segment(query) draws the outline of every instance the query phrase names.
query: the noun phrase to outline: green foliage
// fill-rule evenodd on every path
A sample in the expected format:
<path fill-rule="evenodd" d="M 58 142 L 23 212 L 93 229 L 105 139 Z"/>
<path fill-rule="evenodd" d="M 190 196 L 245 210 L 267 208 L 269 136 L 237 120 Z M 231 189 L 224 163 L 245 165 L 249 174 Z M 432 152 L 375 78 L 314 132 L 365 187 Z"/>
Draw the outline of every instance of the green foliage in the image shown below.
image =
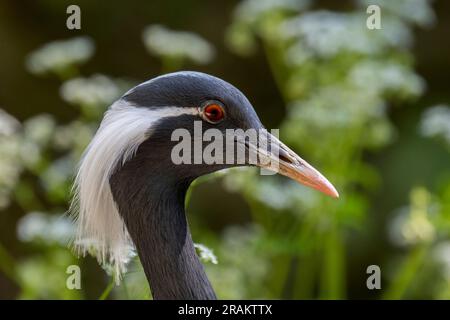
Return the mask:
<path fill-rule="evenodd" d="M 339 299 L 346 297 L 346 267 L 348 239 L 354 228 L 360 234 L 364 232 L 365 218 L 369 208 L 369 196 L 381 179 L 374 168 L 364 160 L 363 154 L 368 151 L 376 152 L 392 141 L 395 131 L 386 114 L 390 105 L 408 102 L 420 96 L 424 90 L 424 81 L 414 72 L 409 47 L 412 40 L 413 23 L 423 24 L 431 22 L 433 15 L 425 1 L 392 5 L 382 2 L 383 8 L 389 8 L 389 15 L 383 17 L 383 29 L 374 32 L 363 27 L 366 17 L 365 12 L 360 9 L 353 12 L 305 11 L 303 6 L 293 6 L 291 1 L 265 1 L 259 2 L 248 0 L 239 5 L 226 40 L 235 52 L 247 55 L 254 49 L 254 43 L 259 42 L 265 52 L 272 72 L 288 109 L 288 115 L 281 125 L 282 138 L 296 151 L 307 156 L 336 186 L 341 195 L 339 202 L 300 189 L 298 185 L 275 178 L 271 179 L 255 174 L 243 177 L 240 171 L 227 178 L 226 185 L 238 186 L 251 204 L 254 220 L 265 228 L 259 236 L 260 240 L 272 244 L 267 247 L 271 254 L 270 262 L 285 258 L 284 265 L 292 266 L 286 277 L 287 282 L 296 275 L 310 284 L 302 288 L 295 288 L 290 293 L 289 298 L 314 298 Z M 405 229 L 411 238 L 417 232 L 418 242 L 396 274 L 386 298 L 403 298 L 434 239 L 428 239 L 435 230 L 432 222 L 428 221 L 423 209 L 417 213 L 412 212 Z M 402 8 L 410 10 L 411 6 L 421 12 L 413 17 L 403 14 Z M 413 209 L 417 198 L 422 191 L 414 191 L 412 197 Z M 278 277 L 273 277 L 270 285 L 283 284 Z M 445 219 L 442 212 L 438 212 L 437 219 Z M 250 46 L 243 45 L 244 34 Z M 294 263 L 299 259 L 309 263 Z M 256 263 L 249 261 L 248 269 Z M 286 212 L 280 217 L 280 209 Z M 277 287 L 282 293 L 283 287 Z"/>

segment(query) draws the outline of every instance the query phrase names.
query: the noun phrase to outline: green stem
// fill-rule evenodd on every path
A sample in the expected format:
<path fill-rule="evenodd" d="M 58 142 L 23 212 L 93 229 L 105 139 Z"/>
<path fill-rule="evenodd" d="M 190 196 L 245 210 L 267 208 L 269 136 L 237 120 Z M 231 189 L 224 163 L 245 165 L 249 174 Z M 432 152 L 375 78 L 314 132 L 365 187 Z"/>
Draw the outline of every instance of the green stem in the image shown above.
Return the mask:
<path fill-rule="evenodd" d="M 110 294 L 114 287 L 115 283 L 114 277 L 112 277 L 110 282 L 103 292 L 99 298 L 99 300 L 106 300 Z"/>
<path fill-rule="evenodd" d="M 345 299 L 345 251 L 341 232 L 338 225 L 334 221 L 334 223 L 330 230 L 326 236 L 326 241 L 324 251 L 324 264 L 323 268 L 320 298 L 325 299 Z"/>
<path fill-rule="evenodd" d="M 298 269 L 298 275 L 296 281 L 294 295 L 295 299 L 314 299 L 315 284 L 317 272 L 317 258 L 315 252 L 309 252 L 308 254 L 304 255 L 300 261 Z"/>
<path fill-rule="evenodd" d="M 123 279 L 122 284 L 123 290 L 125 298 L 125 299 L 129 300 L 130 298 L 130 296 L 128 288 L 126 284 L 126 281 L 124 280 Z"/>
<path fill-rule="evenodd" d="M 277 60 L 277 52 L 275 47 L 269 43 L 263 41 L 263 48 L 272 74 L 276 84 L 277 88 L 281 95 L 285 103 L 287 103 L 289 99 L 288 99 L 284 84 L 283 74 L 281 69 L 282 67 Z"/>
<path fill-rule="evenodd" d="M 16 283 L 17 283 L 17 279 L 14 266 L 15 264 L 14 260 L 11 255 L 7 252 L 6 248 L 0 242 L 0 271 L 6 275 L 9 279 Z"/>
<path fill-rule="evenodd" d="M 413 282 L 415 277 L 418 273 L 424 261 L 429 245 L 430 244 L 426 243 L 418 246 L 411 251 L 408 256 L 405 260 L 402 265 L 398 270 L 391 285 L 386 292 L 382 297 L 383 299 L 394 300 L 402 299 L 405 295 L 412 282 Z"/>

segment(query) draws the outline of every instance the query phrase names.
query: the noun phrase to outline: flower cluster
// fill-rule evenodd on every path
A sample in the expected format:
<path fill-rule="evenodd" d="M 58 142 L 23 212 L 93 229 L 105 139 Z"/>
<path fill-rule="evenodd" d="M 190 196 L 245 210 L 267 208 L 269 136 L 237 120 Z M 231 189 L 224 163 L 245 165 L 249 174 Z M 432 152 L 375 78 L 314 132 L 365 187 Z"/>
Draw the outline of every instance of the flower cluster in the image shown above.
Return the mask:
<path fill-rule="evenodd" d="M 17 226 L 17 231 L 18 237 L 21 241 L 28 242 L 43 241 L 49 243 L 57 243 L 63 245 L 67 244 L 74 233 L 74 227 L 71 221 L 67 217 L 60 215 L 50 215 L 40 212 L 30 212 L 20 219 Z"/>
<path fill-rule="evenodd" d="M 18 182 L 20 174 L 22 171 L 22 166 L 18 159 L 20 158 L 21 138 L 20 134 L 21 126 L 20 122 L 2 109 L 0 109 L 0 173 L 1 171 L 0 179 L 0 210 L 8 206 L 10 202 L 10 194 Z"/>
<path fill-rule="evenodd" d="M 450 147 L 450 107 L 445 105 L 439 105 L 430 108 L 425 112 L 422 118 L 420 130 L 423 135 L 431 137 L 434 136 L 439 136 L 443 138 Z"/>
<path fill-rule="evenodd" d="M 93 41 L 88 37 L 77 37 L 69 40 L 61 40 L 48 43 L 38 49 L 29 55 L 26 61 L 26 67 L 31 73 L 39 75 L 50 73 L 54 73 L 58 75 L 63 75 L 70 69 L 84 63 L 93 55 L 95 48 Z"/>
<path fill-rule="evenodd" d="M 124 90 L 130 87 L 130 84 L 122 80 L 116 80 L 104 75 L 99 74 L 95 74 L 87 78 L 81 77 L 73 78 L 64 82 L 60 89 L 60 96 L 67 102 L 74 105 L 85 106 L 93 108 L 101 106 L 104 107 L 109 105 L 123 94 Z"/>
<path fill-rule="evenodd" d="M 159 25 L 151 25 L 146 28 L 143 33 L 143 41 L 146 47 L 149 52 L 164 59 L 166 57 L 183 60 L 186 59 L 199 64 L 205 64 L 211 62 L 214 56 L 215 51 L 211 44 L 196 34 L 191 32 L 169 30 L 163 26 Z"/>

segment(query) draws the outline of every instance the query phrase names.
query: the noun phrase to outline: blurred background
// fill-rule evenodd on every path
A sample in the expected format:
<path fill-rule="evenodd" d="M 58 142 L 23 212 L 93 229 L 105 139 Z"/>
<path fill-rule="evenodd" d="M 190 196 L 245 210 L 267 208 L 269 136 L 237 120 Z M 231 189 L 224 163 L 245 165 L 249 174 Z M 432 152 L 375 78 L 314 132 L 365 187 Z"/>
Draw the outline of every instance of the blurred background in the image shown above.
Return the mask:
<path fill-rule="evenodd" d="M 67 246 L 74 230 L 66 214 L 70 200 L 70 188 L 76 165 L 108 105 L 137 83 L 161 74 L 178 70 L 195 70 L 210 73 L 231 82 L 247 95 L 267 128 L 280 128 L 280 138 L 328 177 L 341 193 L 338 202 L 278 176 L 258 176 L 258 171 L 248 168 L 215 174 L 196 181 L 189 196 L 188 215 L 195 243 L 219 298 L 316 299 L 450 299 L 450 41 L 450 1 L 401 0 L 315 1 L 299 0 L 188 1 L 117 1 L 104 4 L 92 1 L 0 0 L 0 299 L 145 299 L 151 297 L 138 261 L 134 258 L 120 287 L 113 284 L 109 266 L 99 266 L 94 257 L 77 258 Z M 66 8 L 73 3 L 81 7 L 81 30 L 66 29 Z M 368 4 L 380 5 L 382 30 L 369 30 L 366 26 Z M 69 290 L 66 286 L 68 265 L 81 266 L 81 290 Z M 381 290 L 369 290 L 366 284 L 370 264 L 381 268 Z"/>

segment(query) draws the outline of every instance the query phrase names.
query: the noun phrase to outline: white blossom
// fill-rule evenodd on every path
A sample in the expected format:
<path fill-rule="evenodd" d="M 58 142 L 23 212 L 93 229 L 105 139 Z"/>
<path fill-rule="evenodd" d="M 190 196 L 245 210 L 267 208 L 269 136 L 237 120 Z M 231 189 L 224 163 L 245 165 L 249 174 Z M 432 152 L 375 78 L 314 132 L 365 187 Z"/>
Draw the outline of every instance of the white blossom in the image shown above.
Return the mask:
<path fill-rule="evenodd" d="M 417 96 L 423 93 L 425 89 L 425 81 L 408 68 L 400 64 L 392 62 L 378 61 L 371 61 L 367 60 L 356 64 L 350 71 L 348 77 L 351 84 L 356 87 L 369 91 L 373 91 L 378 94 L 382 94 L 386 92 L 394 92 L 407 96 Z"/>
<path fill-rule="evenodd" d="M 69 156 L 65 156 L 52 162 L 40 175 L 40 180 L 47 192 L 56 189 L 63 190 L 65 187 L 64 183 L 66 183 L 73 175 L 74 168 L 76 167 L 76 160 Z"/>
<path fill-rule="evenodd" d="M 85 123 L 79 120 L 76 120 L 68 124 L 57 126 L 53 138 L 53 146 L 58 150 L 71 150 L 77 153 L 74 158 L 79 158 L 84 150 L 91 140 L 96 130 L 96 125 Z"/>
<path fill-rule="evenodd" d="M 353 125 L 364 123 L 371 119 L 376 119 L 382 117 L 385 112 L 385 106 L 382 100 L 376 96 L 359 90 L 359 91 L 347 86 L 335 85 L 337 86 L 325 86 L 313 93 L 309 99 L 293 102 L 290 107 L 292 110 L 292 121 L 296 121 L 300 120 L 318 128 L 333 128 L 331 127 L 344 128 Z"/>
<path fill-rule="evenodd" d="M 67 245 L 74 232 L 74 227 L 70 219 L 60 215 L 51 215 L 41 212 L 30 212 L 19 220 L 17 228 L 17 235 L 20 240 L 26 242 L 32 242 L 36 240 L 40 240 L 49 243 L 58 243 L 62 245 Z"/>
<path fill-rule="evenodd" d="M 29 55 L 26 61 L 26 66 L 29 71 L 38 75 L 50 72 L 54 72 L 58 73 L 63 70 L 74 65 L 78 65 L 84 63 L 93 55 L 95 47 L 93 41 L 88 37 L 78 37 L 67 40 L 54 41 L 44 45 Z"/>
<path fill-rule="evenodd" d="M 446 105 L 438 105 L 431 108 L 427 109 L 422 117 L 420 129 L 422 134 L 425 136 L 440 136 L 444 138 L 446 142 L 450 145 L 450 107 Z"/>
<path fill-rule="evenodd" d="M 370 5 L 377 5 L 381 8 L 383 13 L 388 13 L 393 14 L 400 17 L 406 21 L 416 24 L 420 26 L 429 26 L 434 23 L 436 17 L 431 5 L 432 0 L 394 0 L 396 1 L 388 0 L 359 0 L 360 6 L 366 8 Z"/>
<path fill-rule="evenodd" d="M 146 27 L 143 33 L 143 41 L 148 51 L 158 56 L 164 57 L 165 56 L 179 58 L 186 58 L 198 64 L 205 64 L 211 62 L 215 53 L 213 46 L 208 42 L 196 34 L 191 32 L 169 30 L 163 26 L 159 25 L 153 25 Z"/>
<path fill-rule="evenodd" d="M 293 46 L 289 54 L 291 57 L 295 55 L 295 50 L 301 49 L 300 54 L 305 55 L 303 51 L 308 50 L 317 55 L 326 58 L 334 56 L 342 51 L 354 52 L 364 54 L 372 54 L 381 52 L 388 47 L 397 47 L 401 48 L 410 46 L 412 37 L 409 28 L 401 21 L 392 17 L 386 17 L 383 21 L 383 29 L 372 32 L 365 27 L 365 22 L 366 16 L 359 13 L 339 13 L 323 10 L 305 13 L 287 20 L 280 27 L 282 37 L 298 39 L 298 44 Z"/>
<path fill-rule="evenodd" d="M 446 241 L 444 242 L 438 243 L 433 250 L 433 255 L 436 260 L 437 261 L 442 264 L 446 278 L 450 279 L 450 241 Z"/>
<path fill-rule="evenodd" d="M 6 208 L 10 203 L 10 194 L 18 181 L 23 168 L 20 160 L 21 130 L 21 125 L 19 121 L 2 109 L 0 109 L 0 209 Z"/>
<path fill-rule="evenodd" d="M 389 227 L 389 234 L 393 243 L 400 246 L 411 245 L 427 242 L 434 240 L 436 236 L 436 229 L 430 219 L 430 213 L 435 212 L 437 208 L 430 201 L 430 195 L 426 189 L 419 187 L 412 190 L 410 196 L 410 205 L 404 207 L 399 209 Z"/>
<path fill-rule="evenodd" d="M 0 135 L 6 136 L 10 136 L 17 132 L 18 130 L 21 126 L 19 121 L 11 115 L 2 109 L 0 109 Z"/>
<path fill-rule="evenodd" d="M 46 114 L 40 114 L 29 119 L 24 122 L 24 135 L 26 139 L 40 146 L 44 146 L 49 142 L 52 137 L 54 130 L 56 126 L 56 122 L 52 115 Z"/>
<path fill-rule="evenodd" d="M 218 263 L 218 259 L 217 258 L 214 254 L 212 250 L 204 245 L 199 243 L 195 243 L 194 246 L 198 253 L 200 257 L 200 259 L 204 261 L 205 262 L 211 262 L 212 264 L 216 264 Z"/>
<path fill-rule="evenodd" d="M 80 77 L 69 80 L 63 83 L 60 89 L 60 94 L 63 99 L 69 103 L 77 105 L 94 106 L 103 106 L 111 104 L 115 100 L 124 92 L 124 83 L 119 81 L 114 80 L 104 75 L 99 74 L 95 74 L 88 78 Z"/>

